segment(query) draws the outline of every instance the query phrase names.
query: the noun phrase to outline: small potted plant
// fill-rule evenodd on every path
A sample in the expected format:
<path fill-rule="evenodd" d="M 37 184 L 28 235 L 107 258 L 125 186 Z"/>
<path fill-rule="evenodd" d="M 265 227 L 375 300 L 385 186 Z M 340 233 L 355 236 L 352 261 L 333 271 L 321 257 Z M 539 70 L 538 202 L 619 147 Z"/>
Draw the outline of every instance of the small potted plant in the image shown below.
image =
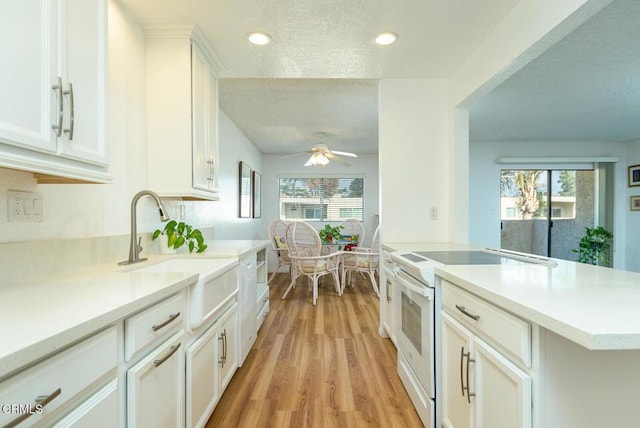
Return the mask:
<path fill-rule="evenodd" d="M 613 240 L 613 234 L 607 230 L 600 226 L 593 228 L 586 227 L 586 232 L 579 242 L 579 249 L 571 250 L 575 253 L 579 253 L 578 261 L 582 263 L 604 266 L 610 266 L 610 261 L 608 256 L 608 252 Z"/>
<path fill-rule="evenodd" d="M 319 235 L 321 239 L 324 243 L 332 243 L 334 239 L 338 241 L 341 235 L 342 226 L 336 226 L 334 227 L 326 223 L 325 227 L 319 230 Z"/>
<path fill-rule="evenodd" d="M 167 222 L 163 230 L 158 229 L 153 232 L 152 238 L 154 240 L 161 236 L 166 236 L 167 242 L 167 247 L 171 249 L 176 250 L 186 244 L 191 254 L 195 249 L 197 253 L 202 253 L 207 249 L 207 245 L 204 242 L 204 238 L 199 230 L 183 222 L 179 222 L 172 220 Z"/>

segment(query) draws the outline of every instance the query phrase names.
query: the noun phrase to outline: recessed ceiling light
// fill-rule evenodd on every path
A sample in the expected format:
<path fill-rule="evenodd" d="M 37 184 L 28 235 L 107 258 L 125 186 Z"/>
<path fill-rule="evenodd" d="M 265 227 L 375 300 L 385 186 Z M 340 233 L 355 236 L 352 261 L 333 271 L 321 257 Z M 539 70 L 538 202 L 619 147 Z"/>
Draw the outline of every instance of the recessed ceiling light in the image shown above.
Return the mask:
<path fill-rule="evenodd" d="M 251 43 L 257 45 L 265 45 L 270 43 L 271 42 L 271 38 L 268 34 L 259 32 L 254 32 L 249 34 L 248 33 L 248 38 Z"/>
<path fill-rule="evenodd" d="M 396 33 L 390 32 L 383 32 L 376 36 L 375 41 L 376 44 L 381 45 L 389 45 L 393 43 L 398 39 L 398 35 Z"/>

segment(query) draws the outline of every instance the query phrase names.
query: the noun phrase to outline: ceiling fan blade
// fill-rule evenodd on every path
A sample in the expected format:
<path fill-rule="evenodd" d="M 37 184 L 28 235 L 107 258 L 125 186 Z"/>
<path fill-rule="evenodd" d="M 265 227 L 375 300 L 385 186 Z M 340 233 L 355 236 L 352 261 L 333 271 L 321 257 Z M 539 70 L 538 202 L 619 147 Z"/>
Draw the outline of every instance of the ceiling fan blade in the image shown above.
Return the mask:
<path fill-rule="evenodd" d="M 305 155 L 313 153 L 309 151 L 307 152 L 302 152 L 286 155 L 277 158 L 280 159 L 284 159 L 301 155 Z"/>
<path fill-rule="evenodd" d="M 326 152 L 325 155 L 327 158 L 340 164 L 344 166 L 351 166 L 351 164 L 343 159 L 330 152 Z"/>
<path fill-rule="evenodd" d="M 333 150 L 331 150 L 333 154 L 345 156 L 354 157 L 359 157 L 355 154 L 350 152 L 345 152 Z"/>

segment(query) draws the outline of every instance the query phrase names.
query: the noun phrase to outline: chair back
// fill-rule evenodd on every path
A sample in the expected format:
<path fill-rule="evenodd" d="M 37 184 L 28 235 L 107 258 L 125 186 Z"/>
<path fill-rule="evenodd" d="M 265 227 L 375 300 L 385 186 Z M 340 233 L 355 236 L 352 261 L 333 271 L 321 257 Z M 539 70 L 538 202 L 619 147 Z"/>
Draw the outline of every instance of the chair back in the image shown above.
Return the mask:
<path fill-rule="evenodd" d="M 371 250 L 374 252 L 380 252 L 380 247 L 379 236 L 380 226 L 378 225 L 375 230 L 373 236 L 371 244 Z"/>
<path fill-rule="evenodd" d="M 269 238 L 271 241 L 271 246 L 276 253 L 276 256 L 284 263 L 290 263 L 286 240 L 287 226 L 291 223 L 281 220 L 273 220 L 269 226 Z"/>
<path fill-rule="evenodd" d="M 379 262 L 379 255 L 381 250 L 380 245 L 379 236 L 380 226 L 378 225 L 375 230 L 372 239 L 370 248 L 372 253 L 371 262 L 377 265 Z"/>
<path fill-rule="evenodd" d="M 340 224 L 342 228 L 341 233 L 343 235 L 349 235 L 353 237 L 357 234 L 358 238 L 356 242 L 353 242 L 361 245 L 364 243 L 365 233 L 363 225 L 360 221 L 353 219 L 349 219 Z"/>
<path fill-rule="evenodd" d="M 322 244 L 318 232 L 309 224 L 303 221 L 295 221 L 290 224 L 286 230 L 286 242 L 290 255 L 300 257 L 319 256 L 321 253 Z"/>

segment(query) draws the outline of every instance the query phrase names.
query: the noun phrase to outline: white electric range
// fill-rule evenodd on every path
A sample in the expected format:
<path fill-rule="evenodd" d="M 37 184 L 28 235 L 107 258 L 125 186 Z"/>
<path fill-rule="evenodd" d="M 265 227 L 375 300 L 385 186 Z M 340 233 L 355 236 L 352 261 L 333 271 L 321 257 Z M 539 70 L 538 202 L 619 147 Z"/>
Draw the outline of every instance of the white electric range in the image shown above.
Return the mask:
<path fill-rule="evenodd" d="M 505 264 L 512 265 L 533 263 L 551 266 L 557 263 L 549 258 L 506 250 L 485 248 L 478 250 L 412 251 L 396 251 L 390 254 L 395 266 L 396 284 L 395 301 L 397 306 L 394 311 L 396 315 L 398 355 L 398 373 L 425 427 L 441 427 L 441 418 L 437 405 L 438 401 L 437 380 L 440 364 L 440 353 L 437 348 L 440 342 L 439 320 L 441 303 L 435 284 L 435 268 L 450 265 L 470 265 Z"/>

